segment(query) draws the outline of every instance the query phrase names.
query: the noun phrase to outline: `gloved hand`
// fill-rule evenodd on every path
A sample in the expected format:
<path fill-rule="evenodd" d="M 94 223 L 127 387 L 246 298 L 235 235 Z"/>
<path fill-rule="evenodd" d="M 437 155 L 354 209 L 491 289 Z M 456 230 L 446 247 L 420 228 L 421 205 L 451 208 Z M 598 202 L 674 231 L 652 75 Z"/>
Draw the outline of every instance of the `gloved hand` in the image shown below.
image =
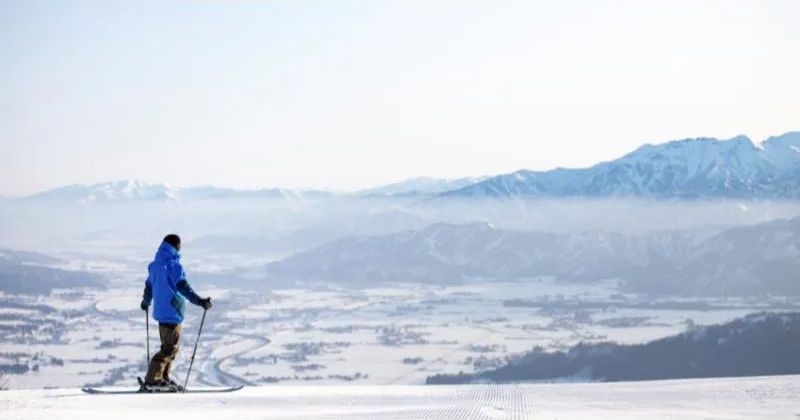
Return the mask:
<path fill-rule="evenodd" d="M 211 307 L 213 306 L 211 302 L 211 298 L 209 297 L 207 297 L 200 300 L 200 306 L 207 310 L 212 308 Z"/>
<path fill-rule="evenodd" d="M 149 302 L 143 300 L 140 305 L 140 307 L 143 311 L 147 311 L 149 308 Z"/>

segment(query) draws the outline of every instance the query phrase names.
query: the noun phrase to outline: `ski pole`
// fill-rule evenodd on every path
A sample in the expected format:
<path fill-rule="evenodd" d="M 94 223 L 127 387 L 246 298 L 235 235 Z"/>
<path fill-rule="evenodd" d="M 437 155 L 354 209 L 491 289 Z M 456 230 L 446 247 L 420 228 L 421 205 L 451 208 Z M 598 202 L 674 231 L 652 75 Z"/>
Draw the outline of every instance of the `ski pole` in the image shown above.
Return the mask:
<path fill-rule="evenodd" d="M 185 381 L 184 383 L 183 392 L 185 392 L 188 385 L 189 376 L 192 368 L 196 353 L 205 318 L 207 310 L 204 307 L 204 311 L 202 317 L 201 322 L 191 358 Z"/>
<path fill-rule="evenodd" d="M 146 342 L 147 350 L 147 358 L 146 365 L 149 370 L 150 357 L 149 334 L 149 309 L 145 309 L 146 319 L 146 334 L 147 338 Z"/>

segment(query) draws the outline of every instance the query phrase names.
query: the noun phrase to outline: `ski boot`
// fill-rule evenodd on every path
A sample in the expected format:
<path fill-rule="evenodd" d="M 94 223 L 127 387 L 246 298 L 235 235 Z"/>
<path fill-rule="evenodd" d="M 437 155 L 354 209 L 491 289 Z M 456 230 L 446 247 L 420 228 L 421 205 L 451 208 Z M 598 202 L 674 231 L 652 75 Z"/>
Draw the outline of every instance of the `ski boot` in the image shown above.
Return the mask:
<path fill-rule="evenodd" d="M 173 380 L 170 378 L 164 378 L 163 382 L 174 389 L 175 389 L 175 392 L 182 392 L 185 390 L 183 386 L 177 383 Z"/>
<path fill-rule="evenodd" d="M 179 392 L 180 385 L 163 380 L 157 382 L 152 384 L 148 384 L 144 382 L 141 378 L 137 378 L 140 386 L 139 392 L 146 393 L 174 393 Z"/>

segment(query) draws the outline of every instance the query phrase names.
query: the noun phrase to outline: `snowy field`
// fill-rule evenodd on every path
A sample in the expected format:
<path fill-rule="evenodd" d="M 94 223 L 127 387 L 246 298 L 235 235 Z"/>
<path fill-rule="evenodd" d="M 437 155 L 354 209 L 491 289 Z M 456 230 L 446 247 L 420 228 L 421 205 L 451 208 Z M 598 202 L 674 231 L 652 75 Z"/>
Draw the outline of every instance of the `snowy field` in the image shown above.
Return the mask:
<path fill-rule="evenodd" d="M 248 419 L 449 419 L 513 420 L 554 419 L 728 419 L 766 419 L 775 420 L 800 418 L 800 376 L 738 378 L 590 384 L 469 385 L 465 386 L 358 386 L 248 387 L 238 392 L 225 394 L 105 395 L 87 395 L 76 389 L 71 389 L 0 392 L 0 413 L 5 420 L 135 419 L 172 418 L 177 415 L 191 420 Z"/>
<path fill-rule="evenodd" d="M 519 283 L 481 283 L 447 286 L 408 284 L 366 289 L 290 289 L 267 291 L 248 291 L 202 286 L 201 292 L 213 296 L 216 306 L 208 313 L 191 380 L 193 384 L 302 385 L 407 385 L 424 384 L 427 377 L 439 373 L 475 372 L 496 367 L 537 346 L 550 350 L 563 350 L 580 342 L 613 341 L 623 343 L 640 343 L 684 331 L 689 325 L 722 323 L 761 310 L 799 310 L 798 302 L 778 298 L 746 300 L 736 299 L 659 299 L 618 293 L 613 282 L 601 282 L 594 286 L 567 284 L 545 278 Z M 140 288 L 118 286 L 108 290 L 61 291 L 45 297 L 0 296 L 0 365 L 20 371 L 0 375 L 0 388 L 19 389 L 105 385 L 123 386 L 135 383 L 135 377 L 144 374 L 146 360 L 144 314 L 138 308 Z M 175 366 L 176 377 L 183 378 L 202 310 L 189 306 L 181 350 Z M 157 351 L 157 324 L 151 320 L 151 353 Z"/>

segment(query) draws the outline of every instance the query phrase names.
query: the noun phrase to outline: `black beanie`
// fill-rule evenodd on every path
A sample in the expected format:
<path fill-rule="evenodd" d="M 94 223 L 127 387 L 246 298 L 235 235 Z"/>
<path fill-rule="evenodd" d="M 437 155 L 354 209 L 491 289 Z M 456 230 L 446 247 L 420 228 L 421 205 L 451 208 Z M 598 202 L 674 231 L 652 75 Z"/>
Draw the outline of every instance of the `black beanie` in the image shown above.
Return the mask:
<path fill-rule="evenodd" d="M 171 245 L 177 250 L 179 246 L 181 241 L 179 236 L 175 234 L 168 234 L 168 235 L 164 237 L 163 242 L 165 242 Z"/>

